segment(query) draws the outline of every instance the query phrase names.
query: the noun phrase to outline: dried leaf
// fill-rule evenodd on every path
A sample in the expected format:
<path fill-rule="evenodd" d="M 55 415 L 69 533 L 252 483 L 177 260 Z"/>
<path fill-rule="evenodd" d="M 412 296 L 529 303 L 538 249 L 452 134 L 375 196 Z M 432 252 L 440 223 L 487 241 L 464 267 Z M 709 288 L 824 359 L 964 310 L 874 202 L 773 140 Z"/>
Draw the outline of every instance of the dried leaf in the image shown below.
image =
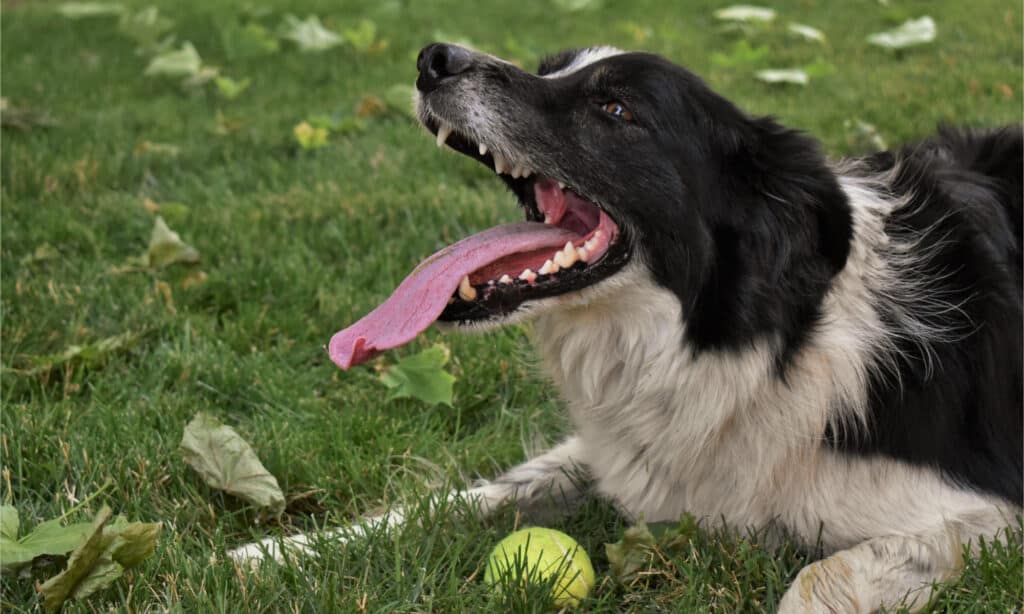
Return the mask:
<path fill-rule="evenodd" d="M 153 269 L 160 269 L 177 263 L 192 264 L 199 263 L 200 255 L 196 249 L 184 243 L 178 234 L 169 228 L 161 216 L 157 216 L 151 235 L 147 251 L 143 256 L 146 266 Z"/>
<path fill-rule="evenodd" d="M 143 333 L 129 332 L 105 338 L 95 342 L 84 345 L 71 345 L 62 352 L 54 354 L 27 357 L 26 361 L 29 366 L 23 369 L 11 369 L 12 372 L 25 376 L 34 376 L 49 372 L 73 360 L 78 360 L 87 368 L 95 367 L 103 363 L 111 353 L 125 349 L 134 343 Z"/>
<path fill-rule="evenodd" d="M 758 79 L 767 83 L 778 84 L 794 84 L 804 86 L 808 85 L 809 79 L 808 75 L 803 69 L 768 69 L 755 72 L 755 74 Z"/>
<path fill-rule="evenodd" d="M 279 36 L 297 44 L 300 50 L 306 52 L 321 52 L 342 44 L 345 40 L 336 33 L 325 28 L 317 16 L 311 15 L 304 20 L 300 20 L 293 15 L 285 15 L 284 20 L 279 28 Z"/>
<path fill-rule="evenodd" d="M 792 22 L 787 25 L 787 29 L 790 33 L 806 40 L 822 43 L 826 42 L 824 33 L 817 29 L 807 25 Z"/>
<path fill-rule="evenodd" d="M 67 18 L 74 19 L 78 19 L 91 17 L 117 15 L 124 11 L 124 6 L 119 3 L 93 2 L 65 2 L 58 6 L 57 12 Z"/>
<path fill-rule="evenodd" d="M 68 598 L 82 599 L 109 585 L 122 575 L 124 570 L 140 563 L 153 553 L 161 527 L 160 523 L 130 523 L 120 515 L 113 523 L 109 523 L 112 511 L 105 505 L 85 530 L 62 572 L 46 581 L 38 589 L 44 598 L 44 605 L 52 611 L 57 611 Z"/>
<path fill-rule="evenodd" d="M 6 97 L 0 97 L 0 124 L 4 128 L 11 128 L 26 131 L 36 128 L 48 128 L 56 126 L 60 123 L 46 111 L 24 107 L 16 107 L 10 104 Z"/>
<path fill-rule="evenodd" d="M 143 75 L 150 76 L 190 77 L 199 73 L 202 66 L 201 58 L 192 44 L 186 40 L 178 51 L 168 51 L 155 56 L 145 70 Z"/>
<path fill-rule="evenodd" d="M 186 463 L 193 467 L 209 486 L 220 489 L 279 515 L 284 510 L 285 500 L 276 478 L 266 470 L 248 443 L 234 430 L 211 416 L 201 412 L 185 427 L 180 447 Z"/>
<path fill-rule="evenodd" d="M 577 12 L 587 10 L 592 10 L 600 8 L 602 4 L 602 0 L 552 0 L 555 7 L 565 12 Z"/>
<path fill-rule="evenodd" d="M 640 520 L 637 525 L 626 529 L 621 540 L 612 544 L 605 543 L 605 551 L 609 562 L 611 574 L 617 581 L 626 585 L 636 578 L 636 574 L 650 565 L 653 559 L 653 551 L 656 544 L 656 540 L 644 521 Z"/>
<path fill-rule="evenodd" d="M 873 34 L 867 37 L 869 43 L 885 48 L 894 50 L 927 43 L 934 41 L 936 34 L 936 24 L 930 16 L 924 16 L 918 19 L 907 20 L 897 28 L 890 30 Z"/>
<path fill-rule="evenodd" d="M 448 359 L 447 349 L 439 344 L 401 360 L 379 376 L 380 381 L 391 390 L 389 399 L 408 397 L 415 398 L 430 404 L 439 404 L 452 405 L 453 387 L 456 378 L 442 369 Z"/>
<path fill-rule="evenodd" d="M 54 247 L 48 243 L 42 243 L 36 248 L 32 254 L 27 255 L 20 260 L 20 264 L 23 266 L 38 262 L 59 259 L 61 256 L 59 251 Z"/>
<path fill-rule="evenodd" d="M 725 21 L 754 22 L 759 22 L 763 23 L 775 20 L 776 13 L 773 9 L 749 5 L 735 5 L 714 11 L 715 18 Z"/>

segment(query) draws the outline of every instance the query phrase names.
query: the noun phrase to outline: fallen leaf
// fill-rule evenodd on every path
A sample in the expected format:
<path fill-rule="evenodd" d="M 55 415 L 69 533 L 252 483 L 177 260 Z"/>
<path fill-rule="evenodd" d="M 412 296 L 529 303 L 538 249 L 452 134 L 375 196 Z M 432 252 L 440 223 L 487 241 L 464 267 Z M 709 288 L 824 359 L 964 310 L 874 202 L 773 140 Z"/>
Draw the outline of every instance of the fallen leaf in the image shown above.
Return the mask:
<path fill-rule="evenodd" d="M 133 150 L 136 156 L 147 154 L 152 154 L 173 157 L 180 155 L 181 148 L 176 145 L 165 143 L 154 142 L 146 140 L 138 143 Z"/>
<path fill-rule="evenodd" d="M 227 100 L 232 100 L 237 98 L 252 85 L 252 79 L 247 78 L 240 81 L 233 80 L 229 77 L 218 77 L 213 81 L 217 86 L 217 92 L 223 98 Z"/>
<path fill-rule="evenodd" d="M 602 3 L 602 0 L 553 0 L 553 4 L 560 10 L 567 12 L 577 12 L 587 10 L 593 10 L 601 7 Z"/>
<path fill-rule="evenodd" d="M 389 108 L 387 104 L 379 97 L 372 95 L 366 95 L 358 102 L 356 110 L 356 115 L 360 117 L 366 118 L 378 116 L 387 112 Z"/>
<path fill-rule="evenodd" d="M 57 126 L 59 122 L 46 111 L 24 107 L 16 107 L 10 104 L 6 97 L 0 97 L 0 124 L 4 128 L 11 128 L 26 131 L 36 128 L 48 128 Z"/>
<path fill-rule="evenodd" d="M 808 75 L 803 69 L 767 69 L 758 71 L 755 74 L 756 78 L 767 83 L 778 84 L 792 84 L 804 86 L 808 85 L 809 79 Z"/>
<path fill-rule="evenodd" d="M 165 46 L 173 45 L 173 38 L 160 40 L 163 35 L 174 27 L 175 23 L 172 19 L 160 14 L 159 9 L 153 5 L 136 12 L 122 14 L 118 24 L 118 30 L 121 34 L 134 41 L 138 46 L 141 53 L 153 53 Z"/>
<path fill-rule="evenodd" d="M 207 83 L 216 79 L 219 74 L 219 69 L 211 66 L 201 66 L 198 72 L 188 77 L 181 82 L 184 88 L 199 88 L 203 86 Z"/>
<path fill-rule="evenodd" d="M 145 70 L 143 75 L 150 76 L 189 77 L 198 74 L 202 66 L 201 58 L 192 44 L 186 40 L 179 50 L 165 52 L 155 56 Z"/>
<path fill-rule="evenodd" d="M 59 259 L 61 256 L 59 251 L 54 247 L 48 243 L 38 245 L 32 254 L 27 255 L 20 260 L 20 264 L 24 266 L 37 262 Z"/>
<path fill-rule="evenodd" d="M 44 599 L 44 606 L 56 612 L 68 598 L 82 599 L 109 585 L 122 575 L 125 569 L 135 566 L 153 553 L 161 527 L 159 523 L 130 523 L 121 516 L 108 525 L 112 512 L 108 506 L 104 506 L 97 515 L 72 553 L 64 570 L 41 585 L 37 589 Z"/>
<path fill-rule="evenodd" d="M 806 40 L 822 43 L 826 42 L 824 33 L 817 29 L 807 25 L 792 22 L 787 25 L 787 31 L 797 36 Z"/>
<path fill-rule="evenodd" d="M 14 373 L 25 376 L 34 376 L 49 372 L 73 360 L 80 361 L 86 368 L 91 368 L 101 365 L 111 353 L 129 348 L 143 333 L 129 332 L 109 337 L 84 345 L 73 345 L 56 354 L 26 357 L 27 367 L 20 369 L 8 369 Z"/>
<path fill-rule="evenodd" d="M 230 60 L 260 57 L 276 53 L 280 50 L 280 43 L 266 27 L 253 21 L 242 26 L 234 21 L 221 26 L 220 31 L 222 44 L 226 57 Z"/>
<path fill-rule="evenodd" d="M 200 411 L 185 428 L 180 446 L 185 462 L 195 469 L 206 483 L 212 487 L 220 489 L 279 515 L 285 508 L 284 496 L 275 477 L 266 470 L 249 444 L 233 429 L 211 416 Z"/>
<path fill-rule="evenodd" d="M 290 14 L 285 16 L 279 30 L 280 37 L 294 42 L 303 52 L 321 52 L 342 44 L 345 40 L 336 33 L 325 28 L 317 16 L 311 15 L 304 20 L 300 20 L 295 16 Z"/>
<path fill-rule="evenodd" d="M 936 36 L 936 24 L 930 16 L 924 16 L 920 18 L 908 20 L 895 29 L 869 35 L 866 40 L 871 44 L 894 50 L 901 49 L 912 46 L 932 42 Z"/>
<path fill-rule="evenodd" d="M 692 515 L 684 514 L 678 522 L 661 522 L 648 525 L 641 519 L 633 526 L 626 529 L 620 541 L 612 544 L 606 543 L 605 548 L 610 567 L 611 575 L 620 583 L 629 584 L 653 564 L 655 551 L 670 552 L 686 546 L 698 532 L 698 524 Z"/>
<path fill-rule="evenodd" d="M 609 564 L 612 577 L 622 584 L 628 584 L 636 578 L 638 572 L 649 567 L 652 561 L 656 540 L 644 521 L 640 520 L 635 526 L 626 529 L 621 540 L 615 543 L 605 543 L 605 551 Z"/>
<path fill-rule="evenodd" d="M 444 346 L 436 345 L 417 354 L 404 358 L 379 376 L 380 381 L 391 390 L 388 400 L 410 397 L 432 404 L 452 405 L 453 387 L 456 378 L 442 369 L 448 360 L 448 352 Z"/>
<path fill-rule="evenodd" d="M 296 125 L 293 130 L 296 140 L 303 149 L 314 149 L 326 146 L 328 140 L 329 132 L 327 128 L 321 126 L 317 127 L 312 126 L 309 122 L 303 121 Z"/>
<path fill-rule="evenodd" d="M 102 16 L 108 16 L 121 14 L 124 10 L 124 6 L 119 3 L 91 2 L 68 2 L 60 4 L 57 9 L 58 13 L 67 18 L 74 19 Z"/>
<path fill-rule="evenodd" d="M 855 118 L 844 121 L 844 126 L 847 134 L 846 143 L 853 151 L 864 152 L 884 151 L 888 148 L 887 142 L 874 125 L 860 119 Z"/>
<path fill-rule="evenodd" d="M 157 216 L 150 238 L 147 250 L 143 257 L 145 261 L 145 266 L 154 269 L 160 269 L 176 263 L 194 264 L 200 261 L 200 254 L 196 249 L 183 242 L 178 234 L 169 228 L 162 216 Z"/>
<path fill-rule="evenodd" d="M 0 536 L 12 540 L 17 540 L 20 523 L 19 515 L 16 508 L 10 505 L 2 505 L 0 508 Z M 0 558 L 4 555 L 0 550 Z"/>
<path fill-rule="evenodd" d="M 749 5 L 736 5 L 720 9 L 714 12 L 714 17 L 720 20 L 727 21 L 752 22 L 759 22 L 763 23 L 775 20 L 776 13 L 773 9 Z"/>
<path fill-rule="evenodd" d="M 377 28 L 374 21 L 367 19 L 361 19 L 357 27 L 342 29 L 342 38 L 358 51 L 365 52 L 373 48 L 376 38 Z"/>

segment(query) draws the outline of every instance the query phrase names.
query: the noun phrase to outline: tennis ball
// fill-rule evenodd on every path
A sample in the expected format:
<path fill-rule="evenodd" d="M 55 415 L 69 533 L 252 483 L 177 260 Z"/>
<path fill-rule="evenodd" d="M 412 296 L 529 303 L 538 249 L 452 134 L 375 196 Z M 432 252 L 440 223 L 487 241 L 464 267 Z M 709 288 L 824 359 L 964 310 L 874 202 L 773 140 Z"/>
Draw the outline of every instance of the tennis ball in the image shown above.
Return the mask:
<path fill-rule="evenodd" d="M 590 560 L 586 552 L 574 539 L 559 531 L 540 527 L 531 527 L 514 532 L 499 542 L 490 555 L 485 573 L 485 582 L 493 588 L 500 583 L 549 581 L 554 578 L 552 585 L 552 602 L 555 607 L 577 606 L 589 593 L 595 584 L 595 574 Z"/>

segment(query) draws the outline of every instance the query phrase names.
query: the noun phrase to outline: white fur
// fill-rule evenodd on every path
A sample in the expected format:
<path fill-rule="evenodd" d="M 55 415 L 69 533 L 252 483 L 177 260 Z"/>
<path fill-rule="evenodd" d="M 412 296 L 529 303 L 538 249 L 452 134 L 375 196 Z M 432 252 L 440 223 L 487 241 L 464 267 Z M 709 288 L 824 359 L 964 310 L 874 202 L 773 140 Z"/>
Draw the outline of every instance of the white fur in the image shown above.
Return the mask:
<path fill-rule="evenodd" d="M 598 46 L 581 50 L 568 65 L 556 71 L 543 75 L 547 79 L 565 77 L 603 59 L 626 53 L 625 51 L 609 46 Z"/>

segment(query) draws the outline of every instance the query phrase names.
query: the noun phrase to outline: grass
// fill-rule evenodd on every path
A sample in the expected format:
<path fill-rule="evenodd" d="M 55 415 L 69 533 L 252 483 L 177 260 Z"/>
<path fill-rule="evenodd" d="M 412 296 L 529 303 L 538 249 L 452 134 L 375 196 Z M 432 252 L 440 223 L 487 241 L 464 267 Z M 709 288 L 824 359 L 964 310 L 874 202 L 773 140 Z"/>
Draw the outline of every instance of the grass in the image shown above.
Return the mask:
<path fill-rule="evenodd" d="M 431 330 L 409 348 L 381 357 L 378 366 L 439 341 L 449 345 L 456 382 L 454 408 L 431 408 L 410 400 L 388 402 L 371 366 L 343 374 L 328 362 L 322 348 L 331 334 L 378 304 L 422 256 L 470 232 L 517 216 L 511 197 L 477 164 L 437 151 L 411 120 L 399 114 L 370 117 L 361 131 L 333 136 L 327 148 L 307 151 L 297 147 L 291 129 L 315 113 L 351 117 L 368 95 L 383 96 L 392 84 L 413 82 L 415 51 L 434 38 L 461 38 L 532 67 L 541 54 L 566 46 L 600 43 L 653 50 L 687 65 L 740 105 L 815 133 L 834 156 L 861 151 L 861 139 L 843 123 L 855 119 L 872 123 L 890 143 L 925 136 L 940 122 L 988 125 L 1021 120 L 1021 9 L 1012 3 L 906 0 L 884 6 L 874 1 L 774 0 L 782 23 L 751 38 L 768 56 L 750 65 L 728 65 L 736 35 L 719 31 L 710 14 L 724 3 L 605 0 L 599 9 L 566 14 L 555 2 L 494 3 L 446 2 L 274 0 L 259 21 L 273 28 L 287 12 L 319 15 L 336 30 L 372 18 L 387 46 L 367 53 L 345 46 L 317 55 L 285 47 L 277 54 L 251 59 L 227 58 L 221 32 L 244 13 L 238 5 L 195 0 L 155 1 L 208 63 L 253 85 L 234 102 L 220 99 L 212 86 L 186 92 L 174 80 L 141 77 L 146 63 L 109 17 L 70 21 L 55 14 L 53 3 L 6 1 L 2 21 L 2 93 L 14 106 L 48 112 L 60 125 L 3 132 L 2 199 L 2 493 L 20 509 L 25 526 L 57 515 L 111 479 L 114 485 L 77 519 L 84 519 L 104 502 L 133 519 L 166 523 L 156 555 L 111 588 L 68 611 L 388 611 L 543 610 L 543 598 L 530 592 L 493 597 L 480 580 L 487 551 L 519 521 L 511 508 L 484 522 L 444 508 L 417 514 L 422 521 L 400 535 L 379 535 L 345 546 L 320 544 L 320 559 L 248 575 L 209 557 L 257 537 L 343 523 L 396 502 L 422 503 L 422 494 L 495 475 L 566 431 L 556 394 L 535 369 L 524 329 L 511 329 L 484 337 L 441 337 Z M 806 558 L 794 551 L 770 552 L 752 540 L 700 534 L 685 552 L 672 553 L 639 583 L 624 588 L 610 581 L 601 543 L 618 540 L 625 524 L 608 504 L 595 500 L 552 525 L 578 537 L 596 561 L 600 585 L 584 606 L 595 611 L 769 611 Z M 259 523 L 253 510 L 203 485 L 176 453 L 183 427 L 197 411 L 210 412 L 241 431 L 290 497 L 280 523 Z M 1011 611 L 1023 604 L 1021 542 L 991 547 L 941 594 L 936 611 Z M 116 271 L 144 248 L 155 219 L 143 199 L 160 203 L 170 225 L 203 254 L 198 269 L 174 267 L 157 272 Z M 936 43 L 894 54 L 865 45 L 864 36 L 927 12 L 939 23 Z M 39 358 L 126 332 L 137 336 L 132 344 L 92 361 L 75 360 L 34 375 L 18 374 Z M 751 78 L 755 68 L 816 64 L 826 68 L 805 88 L 768 86 Z M 31 582 L 4 577 L 0 607 L 5 611 L 39 611 Z M 828 34 L 827 45 L 795 41 L 784 33 L 789 19 L 812 25 Z M 55 258 L 27 259 L 44 243 L 57 249 Z M 177 147 L 177 156 L 162 152 L 153 143 Z"/>

